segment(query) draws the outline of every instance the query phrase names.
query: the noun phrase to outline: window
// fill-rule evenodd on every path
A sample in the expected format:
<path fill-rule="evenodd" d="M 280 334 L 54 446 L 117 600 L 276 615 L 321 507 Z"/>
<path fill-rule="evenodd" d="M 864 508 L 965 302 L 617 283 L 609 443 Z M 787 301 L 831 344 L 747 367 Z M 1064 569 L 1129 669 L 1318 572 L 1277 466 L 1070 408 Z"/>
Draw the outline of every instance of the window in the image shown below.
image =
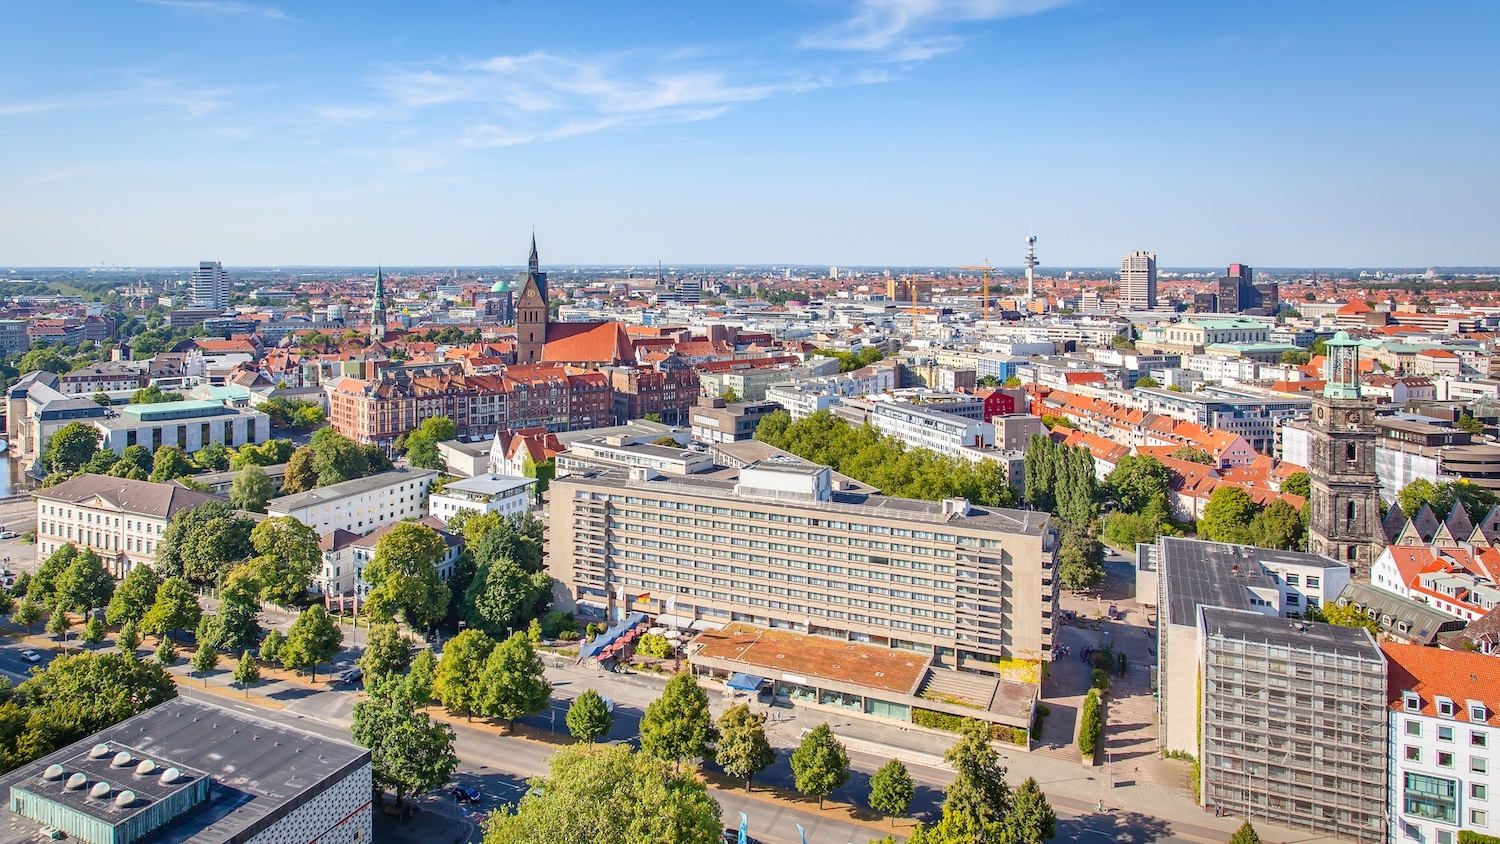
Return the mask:
<path fill-rule="evenodd" d="M 1471 757 L 1471 772 L 1480 774 L 1487 773 L 1487 759 L 1483 757 Z"/>
<path fill-rule="evenodd" d="M 1451 769 L 1454 765 L 1454 753 L 1445 751 L 1439 751 L 1437 755 L 1437 766 Z"/>
<path fill-rule="evenodd" d="M 1471 746 L 1478 747 L 1487 747 L 1487 736 L 1484 732 L 1474 731 L 1471 734 Z"/>
<path fill-rule="evenodd" d="M 1485 723 L 1488 719 L 1488 715 L 1487 708 L 1483 703 L 1469 703 L 1469 717 L 1471 722 L 1478 723 Z"/>
<path fill-rule="evenodd" d="M 1287 593 L 1285 597 L 1285 601 L 1288 606 L 1298 606 L 1300 603 L 1300 599 L 1298 595 L 1293 593 Z"/>
<path fill-rule="evenodd" d="M 1416 720 L 1409 720 L 1405 722 L 1405 734 L 1411 736 L 1420 737 L 1422 732 L 1420 722 Z"/>
<path fill-rule="evenodd" d="M 1448 830 L 1438 830 L 1436 838 L 1437 840 L 1437 844 L 1454 844 L 1454 841 L 1452 832 Z"/>
<path fill-rule="evenodd" d="M 1421 762 L 1421 748 L 1414 746 L 1405 746 L 1405 760 L 1411 762 Z"/>
<path fill-rule="evenodd" d="M 1308 575 L 1306 579 L 1306 586 L 1310 588 L 1320 588 L 1320 576 Z"/>
<path fill-rule="evenodd" d="M 1450 717 L 1454 717 L 1456 713 L 1456 707 L 1453 701 L 1447 698 L 1439 697 L 1437 700 L 1437 708 L 1439 716 Z"/>
<path fill-rule="evenodd" d="M 1482 810 L 1474 809 L 1470 809 L 1470 825 L 1476 827 L 1487 827 L 1487 812 Z"/>
<path fill-rule="evenodd" d="M 1437 737 L 1439 741 L 1450 742 L 1454 741 L 1454 731 L 1451 726 L 1443 725 L 1439 725 L 1437 729 Z"/>
<path fill-rule="evenodd" d="M 1451 823 L 1457 821 L 1457 784 L 1455 780 L 1406 772 L 1404 776 L 1403 812 L 1409 815 Z"/>
<path fill-rule="evenodd" d="M 1471 783 L 1470 788 L 1470 795 L 1472 799 L 1479 800 L 1487 800 L 1487 785 L 1480 783 Z"/>
<path fill-rule="evenodd" d="M 1296 574 L 1289 574 L 1291 573 L 1285 575 L 1285 582 L 1289 585 L 1295 586 L 1300 584 L 1300 576 Z"/>

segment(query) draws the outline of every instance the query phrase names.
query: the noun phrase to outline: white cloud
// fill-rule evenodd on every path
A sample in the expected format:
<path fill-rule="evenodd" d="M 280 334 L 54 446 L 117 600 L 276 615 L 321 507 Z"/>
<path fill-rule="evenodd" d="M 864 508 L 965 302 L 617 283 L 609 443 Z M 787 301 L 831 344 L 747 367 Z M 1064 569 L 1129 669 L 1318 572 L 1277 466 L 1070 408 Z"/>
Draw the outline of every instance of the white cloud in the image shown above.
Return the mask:
<path fill-rule="evenodd" d="M 856 13 L 847 20 L 805 35 L 801 40 L 803 47 L 883 53 L 885 58 L 896 61 L 921 61 L 959 48 L 963 42 L 959 36 L 943 31 L 944 27 L 955 23 L 992 20 L 1038 13 L 1068 3 L 1072 0 L 860 0 Z"/>
<path fill-rule="evenodd" d="M 246 14 L 274 19 L 288 20 L 288 16 L 278 8 L 228 0 L 143 0 L 151 4 L 210 14 Z"/>

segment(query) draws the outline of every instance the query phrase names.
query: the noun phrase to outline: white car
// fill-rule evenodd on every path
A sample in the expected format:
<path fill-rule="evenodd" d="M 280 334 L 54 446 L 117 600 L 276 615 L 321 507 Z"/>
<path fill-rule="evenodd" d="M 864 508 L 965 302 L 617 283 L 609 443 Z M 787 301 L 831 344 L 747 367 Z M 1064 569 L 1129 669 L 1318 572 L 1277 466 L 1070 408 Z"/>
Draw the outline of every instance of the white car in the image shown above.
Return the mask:
<path fill-rule="evenodd" d="M 13 531 L 5 530 L 0 532 L 0 540 L 11 539 L 17 538 L 20 535 Z"/>
<path fill-rule="evenodd" d="M 40 655 L 35 650 L 28 649 L 21 652 L 21 658 L 30 663 L 38 663 L 41 659 Z"/>

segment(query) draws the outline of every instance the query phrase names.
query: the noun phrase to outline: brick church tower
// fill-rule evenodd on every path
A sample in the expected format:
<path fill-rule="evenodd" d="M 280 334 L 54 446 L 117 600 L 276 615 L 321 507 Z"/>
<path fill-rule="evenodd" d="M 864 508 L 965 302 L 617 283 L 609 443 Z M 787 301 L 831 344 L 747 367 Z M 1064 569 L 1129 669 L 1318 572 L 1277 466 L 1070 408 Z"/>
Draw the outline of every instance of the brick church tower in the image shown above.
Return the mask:
<path fill-rule="evenodd" d="M 1358 342 L 1350 339 L 1346 332 L 1340 331 L 1327 344 L 1324 391 L 1313 399 L 1310 429 L 1310 505 L 1309 550 L 1347 563 L 1356 579 L 1368 579 L 1369 569 L 1384 547 L 1384 534 L 1381 527 L 1375 457 L 1377 431 L 1374 424 L 1375 402 L 1361 395 Z"/>
<path fill-rule="evenodd" d="M 527 277 L 516 305 L 517 351 L 517 362 L 523 364 L 540 362 L 543 357 L 549 314 L 546 284 L 547 274 L 539 271 L 539 260 L 535 238 L 533 234 Z"/>

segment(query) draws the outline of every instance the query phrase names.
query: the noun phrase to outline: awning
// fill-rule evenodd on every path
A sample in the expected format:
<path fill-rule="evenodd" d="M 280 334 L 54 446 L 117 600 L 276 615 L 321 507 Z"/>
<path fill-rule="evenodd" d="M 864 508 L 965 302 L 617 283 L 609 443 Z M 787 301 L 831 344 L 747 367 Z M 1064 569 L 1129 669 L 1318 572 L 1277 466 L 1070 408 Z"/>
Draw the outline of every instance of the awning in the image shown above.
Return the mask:
<path fill-rule="evenodd" d="M 656 616 L 656 624 L 667 627 L 686 627 L 692 623 L 691 617 L 664 614 Z"/>
<path fill-rule="evenodd" d="M 752 692 L 758 690 L 764 681 L 761 677 L 739 673 L 735 673 L 726 683 L 727 688 Z"/>
<path fill-rule="evenodd" d="M 723 629 L 724 624 L 701 619 L 694 621 L 691 625 L 692 629 L 701 631 L 709 629 Z"/>

